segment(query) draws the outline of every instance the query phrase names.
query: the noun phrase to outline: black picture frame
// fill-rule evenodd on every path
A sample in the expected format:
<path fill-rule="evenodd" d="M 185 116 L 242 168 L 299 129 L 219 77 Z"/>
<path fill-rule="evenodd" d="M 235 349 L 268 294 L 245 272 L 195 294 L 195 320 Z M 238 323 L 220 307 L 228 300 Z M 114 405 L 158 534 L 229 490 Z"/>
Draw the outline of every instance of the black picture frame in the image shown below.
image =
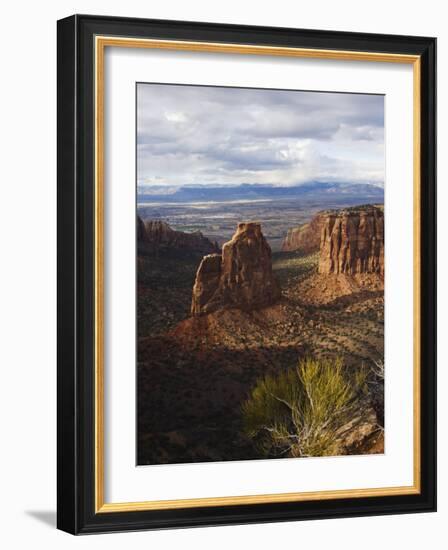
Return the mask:
<path fill-rule="evenodd" d="M 315 519 L 436 511 L 436 149 L 436 38 L 263 27 L 77 15 L 58 21 L 58 88 L 57 92 L 58 136 L 58 387 L 57 414 L 58 420 L 57 527 L 72 534 Z M 420 347 L 421 375 L 420 439 L 421 481 L 419 494 L 360 497 L 338 499 L 153 510 L 118 511 L 97 513 L 95 509 L 95 456 L 94 297 L 95 224 L 94 61 L 93 48 L 96 35 L 236 44 L 397 54 L 419 56 L 421 69 L 420 156 L 421 279 Z"/>

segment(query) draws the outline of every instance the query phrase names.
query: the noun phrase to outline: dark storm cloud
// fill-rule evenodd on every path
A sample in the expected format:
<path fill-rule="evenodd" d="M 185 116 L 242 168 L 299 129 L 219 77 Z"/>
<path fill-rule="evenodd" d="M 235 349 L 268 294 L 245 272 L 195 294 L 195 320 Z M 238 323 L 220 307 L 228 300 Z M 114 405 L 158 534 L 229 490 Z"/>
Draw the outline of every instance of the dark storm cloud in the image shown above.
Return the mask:
<path fill-rule="evenodd" d="M 175 185 L 187 183 L 230 183 L 253 182 L 291 185 L 312 179 L 326 179 L 383 183 L 383 139 L 384 118 L 383 97 L 370 95 L 183 86 L 148 84 L 139 84 L 137 108 L 138 183 L 142 185 L 154 182 Z"/>

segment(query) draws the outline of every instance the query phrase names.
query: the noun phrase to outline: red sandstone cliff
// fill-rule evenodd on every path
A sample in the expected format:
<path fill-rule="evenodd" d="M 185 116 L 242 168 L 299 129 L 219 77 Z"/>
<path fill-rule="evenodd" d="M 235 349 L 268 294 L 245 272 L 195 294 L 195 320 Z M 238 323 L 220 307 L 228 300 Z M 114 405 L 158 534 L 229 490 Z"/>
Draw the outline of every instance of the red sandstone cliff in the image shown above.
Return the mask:
<path fill-rule="evenodd" d="M 326 216 L 319 212 L 309 223 L 306 223 L 297 227 L 289 229 L 282 245 L 282 251 L 288 252 L 293 251 L 300 251 L 306 254 L 309 254 L 318 251 L 320 246 L 321 232 Z"/>
<path fill-rule="evenodd" d="M 319 265 L 318 270 L 320 274 L 346 274 L 350 275 L 370 273 L 384 274 L 384 217 L 382 207 L 370 206 L 361 207 L 326 213 L 324 218 L 321 236 Z"/>

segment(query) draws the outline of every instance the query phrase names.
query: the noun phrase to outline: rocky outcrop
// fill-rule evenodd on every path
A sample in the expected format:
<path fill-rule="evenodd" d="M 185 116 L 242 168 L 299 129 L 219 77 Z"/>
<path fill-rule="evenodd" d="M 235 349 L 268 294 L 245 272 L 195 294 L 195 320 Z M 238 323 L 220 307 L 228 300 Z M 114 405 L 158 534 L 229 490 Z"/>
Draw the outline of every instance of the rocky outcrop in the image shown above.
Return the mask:
<path fill-rule="evenodd" d="M 220 254 L 206 255 L 200 263 L 196 276 L 193 292 L 191 311 L 193 315 L 199 314 L 211 309 L 211 302 L 219 286 L 221 274 L 221 267 L 222 257 Z"/>
<path fill-rule="evenodd" d="M 181 252 L 188 253 L 208 254 L 221 251 L 217 243 L 213 243 L 199 231 L 188 233 L 172 229 L 168 223 L 160 220 L 151 220 L 144 222 L 137 215 L 137 234 L 138 244 L 142 245 L 147 253 L 157 255 L 171 252 L 172 251 L 177 253 Z"/>
<path fill-rule="evenodd" d="M 175 237 L 175 231 L 167 223 L 160 220 L 149 220 L 144 223 L 147 239 L 150 242 L 154 243 L 158 245 L 171 243 Z"/>
<path fill-rule="evenodd" d="M 324 217 L 323 226 L 321 234 L 320 253 L 318 271 L 323 274 L 344 274 L 351 275 L 369 273 L 384 274 L 384 217 L 382 207 L 369 205 L 367 206 L 353 208 L 332 212 L 327 212 Z"/>
<path fill-rule="evenodd" d="M 148 237 L 146 231 L 145 225 L 142 219 L 138 216 L 137 217 L 137 242 L 139 243 L 144 242 L 148 242 Z"/>
<path fill-rule="evenodd" d="M 221 255 L 215 254 L 204 257 L 197 272 L 193 291 L 191 311 L 192 315 L 198 315 L 211 312 L 223 308 L 236 308 L 247 311 L 264 307 L 272 304 L 279 299 L 281 292 L 272 272 L 271 249 L 262 233 L 260 224 L 253 222 L 239 224 L 236 232 L 230 241 L 224 244 Z"/>
<path fill-rule="evenodd" d="M 323 225 L 325 220 L 325 215 L 319 213 L 308 223 L 306 223 L 294 228 L 289 229 L 282 245 L 282 251 L 286 252 L 299 251 L 308 254 L 319 251 L 320 246 L 321 234 Z"/>

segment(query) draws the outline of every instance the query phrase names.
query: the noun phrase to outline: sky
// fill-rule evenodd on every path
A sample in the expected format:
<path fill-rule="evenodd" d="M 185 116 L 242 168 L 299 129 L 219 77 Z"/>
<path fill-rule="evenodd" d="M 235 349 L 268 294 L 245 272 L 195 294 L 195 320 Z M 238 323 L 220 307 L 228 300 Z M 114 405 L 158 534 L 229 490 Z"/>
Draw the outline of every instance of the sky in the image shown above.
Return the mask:
<path fill-rule="evenodd" d="M 329 93 L 302 91 L 253 89 L 138 83 L 137 88 L 137 182 L 139 191 L 151 186 L 165 186 L 167 191 L 186 184 L 232 184 L 251 183 L 289 186 L 313 181 L 384 184 L 384 97 L 380 95 Z"/>

